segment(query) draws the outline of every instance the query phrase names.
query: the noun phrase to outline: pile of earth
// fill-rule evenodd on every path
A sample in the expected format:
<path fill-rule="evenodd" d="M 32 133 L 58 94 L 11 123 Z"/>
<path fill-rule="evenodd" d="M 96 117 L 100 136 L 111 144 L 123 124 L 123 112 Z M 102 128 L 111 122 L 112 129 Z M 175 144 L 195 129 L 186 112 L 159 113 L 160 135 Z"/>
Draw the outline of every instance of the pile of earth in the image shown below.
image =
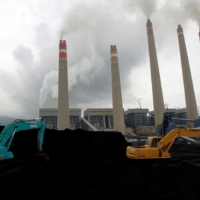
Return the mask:
<path fill-rule="evenodd" d="M 200 172 L 200 168 L 192 165 L 184 164 L 179 166 L 154 168 L 151 162 L 143 161 L 133 161 L 126 158 L 125 154 L 127 145 L 130 145 L 124 138 L 121 133 L 111 132 L 90 132 L 79 129 L 74 131 L 69 130 L 59 131 L 47 129 L 45 133 L 43 150 L 50 155 L 50 163 L 36 162 L 31 162 L 22 170 L 1 177 L 0 182 L 1 189 L 0 192 L 0 197 L 27 199 L 121 199 L 139 199 L 143 198 L 154 199 L 158 198 L 197 199 L 200 195 L 199 186 Z M 34 155 L 36 151 L 37 135 L 37 131 L 32 130 L 30 131 L 20 132 L 15 135 L 12 148 L 14 149 L 15 155 L 18 160 L 30 160 Z M 177 157 L 182 158 L 186 160 L 195 157 L 200 162 L 200 146 L 178 145 L 173 145 L 170 153 Z"/>
<path fill-rule="evenodd" d="M 3 130 L 4 126 L 0 126 L 0 134 L 2 130 Z"/>

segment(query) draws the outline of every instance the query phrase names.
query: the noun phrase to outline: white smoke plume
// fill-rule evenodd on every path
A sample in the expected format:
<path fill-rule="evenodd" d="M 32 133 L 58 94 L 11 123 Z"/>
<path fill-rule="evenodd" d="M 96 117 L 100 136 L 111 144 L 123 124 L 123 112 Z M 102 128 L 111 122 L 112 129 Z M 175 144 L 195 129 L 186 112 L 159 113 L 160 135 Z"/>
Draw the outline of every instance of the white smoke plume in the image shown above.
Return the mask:
<path fill-rule="evenodd" d="M 40 90 L 40 106 L 41 108 L 44 103 L 45 103 L 46 99 L 50 92 L 52 98 L 54 98 L 58 96 L 58 71 L 52 70 L 47 74 L 46 74 L 44 79 L 43 81 L 42 88 Z"/>
<path fill-rule="evenodd" d="M 182 0 L 182 5 L 188 15 L 189 15 L 190 19 L 191 19 L 197 23 L 200 28 L 200 1 L 198 0 Z"/>
<path fill-rule="evenodd" d="M 68 13 L 66 17 L 63 22 L 62 31 L 62 36 L 64 35 L 68 35 L 73 32 L 78 32 L 82 30 L 90 27 L 95 25 L 95 21 L 98 21 L 98 18 L 102 17 L 97 14 L 98 12 L 99 14 L 98 7 L 99 6 L 92 6 L 92 10 L 91 7 L 91 6 L 85 3 L 81 3 L 76 5 L 68 12 Z"/>
<path fill-rule="evenodd" d="M 143 99 L 139 98 L 137 99 L 138 103 L 140 109 L 141 107 L 141 100 Z"/>
<path fill-rule="evenodd" d="M 145 14 L 146 18 L 150 18 L 150 17 L 157 9 L 158 1 L 156 0 L 126 0 L 125 2 L 126 6 L 128 6 L 130 11 L 140 10 L 141 11 Z"/>

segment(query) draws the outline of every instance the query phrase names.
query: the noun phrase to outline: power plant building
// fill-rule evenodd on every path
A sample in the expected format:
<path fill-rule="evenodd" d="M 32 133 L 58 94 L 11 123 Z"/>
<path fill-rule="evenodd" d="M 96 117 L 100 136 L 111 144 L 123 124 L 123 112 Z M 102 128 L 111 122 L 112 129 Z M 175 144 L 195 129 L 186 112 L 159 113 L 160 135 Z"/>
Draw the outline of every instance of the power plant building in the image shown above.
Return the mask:
<path fill-rule="evenodd" d="M 134 130 L 137 128 L 135 127 L 142 126 L 149 126 L 150 122 L 149 124 L 149 120 L 147 116 L 147 115 L 149 111 L 149 109 L 141 109 L 137 108 L 139 109 L 130 109 L 126 110 L 124 114 L 126 127 L 130 127 Z"/>
<path fill-rule="evenodd" d="M 46 123 L 46 128 L 54 129 L 58 129 L 57 127 L 58 113 L 58 109 L 56 108 L 41 108 L 39 112 L 40 113 L 40 117 L 45 119 Z M 81 128 L 81 109 L 79 108 L 71 108 L 69 109 L 70 115 L 70 129 L 73 130 L 80 128 Z"/>
<path fill-rule="evenodd" d="M 113 123 L 113 109 L 109 108 L 89 108 L 84 111 L 84 118 L 89 122 L 95 127 L 99 130 L 112 129 L 114 128 Z"/>
<path fill-rule="evenodd" d="M 185 41 L 182 27 L 179 24 L 177 30 L 178 36 L 182 69 L 186 103 L 186 110 L 168 109 L 164 109 L 164 102 L 157 56 L 155 43 L 152 24 L 150 20 L 148 19 L 146 24 L 147 32 L 150 65 L 152 88 L 154 111 L 149 112 L 149 109 L 135 108 L 137 109 L 129 109 L 124 112 L 122 100 L 122 96 L 120 78 L 117 49 L 115 45 L 110 46 L 111 75 L 112 87 L 112 98 L 113 108 L 89 108 L 84 111 L 84 117 L 81 117 L 81 108 L 73 108 L 69 109 L 68 84 L 67 59 L 67 45 L 65 40 L 60 40 L 59 49 L 59 68 L 58 91 L 58 108 L 40 108 L 40 117 L 45 118 L 47 128 L 51 128 L 61 130 L 68 128 L 72 129 L 72 130 L 86 127 L 86 130 L 116 130 L 124 134 L 129 128 L 141 134 L 146 131 L 148 126 L 149 133 L 152 129 L 150 129 L 162 123 L 163 115 L 164 112 L 174 112 L 175 114 L 173 118 L 179 118 L 198 119 L 197 107 L 194 90 Z M 180 121 L 174 123 L 186 124 Z"/>

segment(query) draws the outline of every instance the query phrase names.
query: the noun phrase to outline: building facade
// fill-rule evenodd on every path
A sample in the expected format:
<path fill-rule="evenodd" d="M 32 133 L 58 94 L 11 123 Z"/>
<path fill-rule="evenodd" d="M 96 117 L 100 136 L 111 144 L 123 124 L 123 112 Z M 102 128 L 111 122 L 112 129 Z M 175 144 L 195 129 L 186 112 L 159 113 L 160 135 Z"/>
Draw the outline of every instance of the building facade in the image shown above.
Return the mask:
<path fill-rule="evenodd" d="M 109 108 L 89 108 L 84 111 L 84 118 L 88 121 L 95 127 L 99 130 L 112 129 L 114 128 L 113 123 L 113 109 Z"/>
<path fill-rule="evenodd" d="M 126 127 L 132 127 L 134 131 L 135 129 L 136 131 L 136 127 L 141 126 L 149 126 L 149 120 L 147 116 L 147 113 L 150 111 L 147 109 L 127 109 L 129 110 L 125 111 L 125 123 Z"/>
<path fill-rule="evenodd" d="M 58 109 L 56 108 L 41 108 L 40 111 L 40 117 L 45 119 L 46 123 L 46 128 L 55 129 L 59 128 L 57 127 L 58 113 Z M 79 108 L 71 108 L 69 109 L 70 115 L 70 129 L 73 130 L 80 128 L 81 128 L 81 109 Z"/>

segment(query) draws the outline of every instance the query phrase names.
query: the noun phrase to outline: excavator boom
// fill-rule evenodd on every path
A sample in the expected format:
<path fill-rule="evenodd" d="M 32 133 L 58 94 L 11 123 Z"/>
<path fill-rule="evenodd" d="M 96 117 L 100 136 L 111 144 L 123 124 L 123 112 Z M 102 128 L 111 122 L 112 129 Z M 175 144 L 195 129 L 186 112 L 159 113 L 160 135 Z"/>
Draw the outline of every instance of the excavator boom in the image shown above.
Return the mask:
<path fill-rule="evenodd" d="M 171 156 L 169 153 L 169 151 L 176 138 L 179 137 L 185 136 L 190 137 L 200 137 L 200 128 L 177 128 L 170 131 L 170 132 L 163 137 L 161 136 L 152 136 L 147 138 L 147 141 L 145 147 L 141 148 L 135 148 L 131 146 L 128 146 L 126 152 L 126 156 L 131 159 L 156 159 L 171 158 Z"/>
<path fill-rule="evenodd" d="M 38 129 L 38 151 L 42 151 L 42 147 L 44 135 L 45 127 L 46 127 L 46 123 L 44 119 L 32 119 L 26 120 L 18 119 L 13 122 L 9 124 L 4 128 L 0 134 L 0 161 L 3 160 L 10 159 L 14 158 L 13 152 L 9 151 L 11 145 L 15 134 L 17 132 L 25 130 Z"/>

